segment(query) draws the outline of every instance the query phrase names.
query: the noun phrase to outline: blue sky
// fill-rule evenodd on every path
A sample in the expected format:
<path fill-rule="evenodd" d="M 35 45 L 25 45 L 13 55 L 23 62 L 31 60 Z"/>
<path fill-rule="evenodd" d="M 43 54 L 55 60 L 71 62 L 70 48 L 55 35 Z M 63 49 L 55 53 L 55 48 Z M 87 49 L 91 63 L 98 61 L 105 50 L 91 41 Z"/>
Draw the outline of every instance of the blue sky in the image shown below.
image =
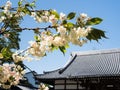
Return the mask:
<path fill-rule="evenodd" d="M 83 51 L 94 50 L 109 49 L 116 48 L 120 48 L 120 10 L 120 0 L 70 0 L 37 0 L 37 9 L 54 9 L 58 11 L 58 12 L 62 12 L 67 14 L 70 12 L 75 12 L 79 15 L 81 13 L 85 13 L 92 17 L 99 17 L 103 19 L 103 22 L 97 26 L 96 27 L 105 31 L 106 31 L 106 36 L 110 39 L 103 39 L 98 42 L 100 43 L 94 42 L 96 41 L 89 42 L 82 47 L 71 45 L 70 44 L 70 48 L 68 48 L 66 53 L 65 56 L 59 51 L 56 51 L 52 53 L 50 53 L 45 57 L 38 61 L 26 62 L 24 62 L 27 66 L 33 70 L 34 70 L 39 73 L 41 73 L 44 71 L 49 71 L 57 69 L 63 67 L 65 64 L 69 59 L 71 52 L 76 51 Z M 27 31 L 29 32 L 24 31 L 21 35 L 22 40 L 21 43 L 21 49 L 23 49 L 27 48 L 29 39 L 30 40 L 34 38 L 33 37 L 32 32 Z M 24 22 L 21 24 L 25 27 L 34 27 L 39 25 L 34 22 L 31 22 L 31 18 L 27 17 L 26 17 Z M 7 0 L 1 0 L 0 3 L 1 6 Z M 14 4 L 13 5 L 19 0 L 12 0 L 10 1 Z"/>

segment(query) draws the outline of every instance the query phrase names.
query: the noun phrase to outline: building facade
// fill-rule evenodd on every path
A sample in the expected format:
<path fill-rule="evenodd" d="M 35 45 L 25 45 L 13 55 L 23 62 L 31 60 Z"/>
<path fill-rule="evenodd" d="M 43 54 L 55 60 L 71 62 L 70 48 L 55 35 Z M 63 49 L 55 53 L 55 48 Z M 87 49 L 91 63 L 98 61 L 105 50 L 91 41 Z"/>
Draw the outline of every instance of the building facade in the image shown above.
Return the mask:
<path fill-rule="evenodd" d="M 63 68 L 61 68 L 57 70 L 46 72 L 43 74 L 36 75 L 36 79 L 40 81 L 38 82 L 42 82 L 51 85 L 49 86 L 53 86 L 49 89 L 54 90 L 120 90 L 120 49 L 112 49 L 108 50 L 97 50 L 81 52 L 74 52 L 71 54 L 71 58 L 68 64 Z"/>

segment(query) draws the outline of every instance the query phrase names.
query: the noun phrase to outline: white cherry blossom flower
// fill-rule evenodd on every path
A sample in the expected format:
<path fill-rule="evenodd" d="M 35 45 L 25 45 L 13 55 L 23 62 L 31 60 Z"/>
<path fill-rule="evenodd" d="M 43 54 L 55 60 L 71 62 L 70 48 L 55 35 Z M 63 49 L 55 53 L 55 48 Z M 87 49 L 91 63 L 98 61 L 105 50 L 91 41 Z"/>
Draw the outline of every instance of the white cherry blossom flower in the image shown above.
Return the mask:
<path fill-rule="evenodd" d="M 56 46 L 62 46 L 62 38 L 58 36 L 56 36 L 53 41 L 53 45 Z"/>
<path fill-rule="evenodd" d="M 53 15 L 49 16 L 49 22 L 53 24 L 51 25 L 55 25 L 56 24 L 58 20 L 55 16 L 56 15 Z"/>
<path fill-rule="evenodd" d="M 0 22 L 1 22 L 7 18 L 5 16 L 1 16 L 0 18 Z"/>
<path fill-rule="evenodd" d="M 80 16 L 81 19 L 84 19 L 88 17 L 87 14 L 83 13 L 81 13 Z"/>
<path fill-rule="evenodd" d="M 31 17 L 35 17 L 36 15 L 36 13 L 35 12 L 31 12 Z"/>
<path fill-rule="evenodd" d="M 36 15 L 34 19 L 39 23 L 43 22 L 42 21 L 41 17 L 37 16 Z"/>
<path fill-rule="evenodd" d="M 62 21 L 66 20 L 67 17 L 66 16 L 64 13 L 60 13 L 60 20 Z"/>
<path fill-rule="evenodd" d="M 10 8 L 11 8 L 12 4 L 10 1 L 7 1 L 3 11 L 5 11 L 3 12 L 7 14 L 8 13 Z"/>
<path fill-rule="evenodd" d="M 39 86 L 39 89 L 37 90 L 49 90 L 48 86 L 44 85 L 46 84 L 41 83 Z"/>
<path fill-rule="evenodd" d="M 62 26 L 61 26 L 57 27 L 58 32 L 63 36 L 64 34 L 65 36 L 66 30 L 66 28 Z"/>

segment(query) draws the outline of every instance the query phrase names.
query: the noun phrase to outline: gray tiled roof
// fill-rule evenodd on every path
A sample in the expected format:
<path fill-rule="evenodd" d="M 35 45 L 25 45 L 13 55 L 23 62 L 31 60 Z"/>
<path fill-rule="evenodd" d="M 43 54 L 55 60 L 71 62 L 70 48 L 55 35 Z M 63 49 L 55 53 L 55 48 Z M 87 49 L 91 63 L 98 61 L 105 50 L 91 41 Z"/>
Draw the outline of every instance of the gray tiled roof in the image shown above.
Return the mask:
<path fill-rule="evenodd" d="M 120 74 L 120 49 L 112 49 L 110 50 L 97 50 L 82 52 L 74 52 L 72 53 L 73 57 L 69 63 L 63 68 L 55 71 L 52 71 L 48 73 L 41 75 L 37 76 L 37 77 L 42 79 L 43 78 L 49 79 L 52 78 L 63 78 L 80 77 L 87 77 L 92 76 L 90 77 L 97 76 L 119 76 Z"/>
<path fill-rule="evenodd" d="M 41 79 L 49 79 L 54 78 L 52 79 L 57 78 L 62 78 L 64 76 L 60 74 L 59 75 L 59 71 L 62 69 L 58 69 L 58 70 L 47 72 L 43 74 L 40 74 L 36 75 L 36 78 Z"/>

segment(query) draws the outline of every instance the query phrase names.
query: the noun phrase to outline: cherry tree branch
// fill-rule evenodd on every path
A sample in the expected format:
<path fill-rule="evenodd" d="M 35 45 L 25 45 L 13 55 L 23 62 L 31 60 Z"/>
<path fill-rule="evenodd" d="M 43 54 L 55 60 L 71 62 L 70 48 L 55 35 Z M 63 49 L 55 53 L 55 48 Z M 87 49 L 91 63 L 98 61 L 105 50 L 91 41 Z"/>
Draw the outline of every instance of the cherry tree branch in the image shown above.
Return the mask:
<path fill-rule="evenodd" d="M 56 28 L 56 26 L 52 26 L 48 25 L 50 26 L 39 28 L 41 27 L 33 28 L 15 28 L 15 30 L 46 30 L 52 28 Z"/>
<path fill-rule="evenodd" d="M 32 31 L 39 30 L 46 30 L 58 27 L 56 26 L 50 26 L 50 25 L 46 27 L 43 27 L 39 28 L 41 27 L 33 28 L 14 28 L 14 30 L 34 30 Z M 4 34 L 4 33 L 9 31 L 10 30 L 4 31 L 0 30 L 0 34 Z"/>
<path fill-rule="evenodd" d="M 51 9 L 47 10 L 30 10 L 30 12 L 39 12 L 50 11 Z M 13 8 L 8 9 L 11 11 L 17 11 L 17 7 L 15 7 Z M 3 10 L 4 10 L 4 6 L 0 6 L 0 9 Z"/>

